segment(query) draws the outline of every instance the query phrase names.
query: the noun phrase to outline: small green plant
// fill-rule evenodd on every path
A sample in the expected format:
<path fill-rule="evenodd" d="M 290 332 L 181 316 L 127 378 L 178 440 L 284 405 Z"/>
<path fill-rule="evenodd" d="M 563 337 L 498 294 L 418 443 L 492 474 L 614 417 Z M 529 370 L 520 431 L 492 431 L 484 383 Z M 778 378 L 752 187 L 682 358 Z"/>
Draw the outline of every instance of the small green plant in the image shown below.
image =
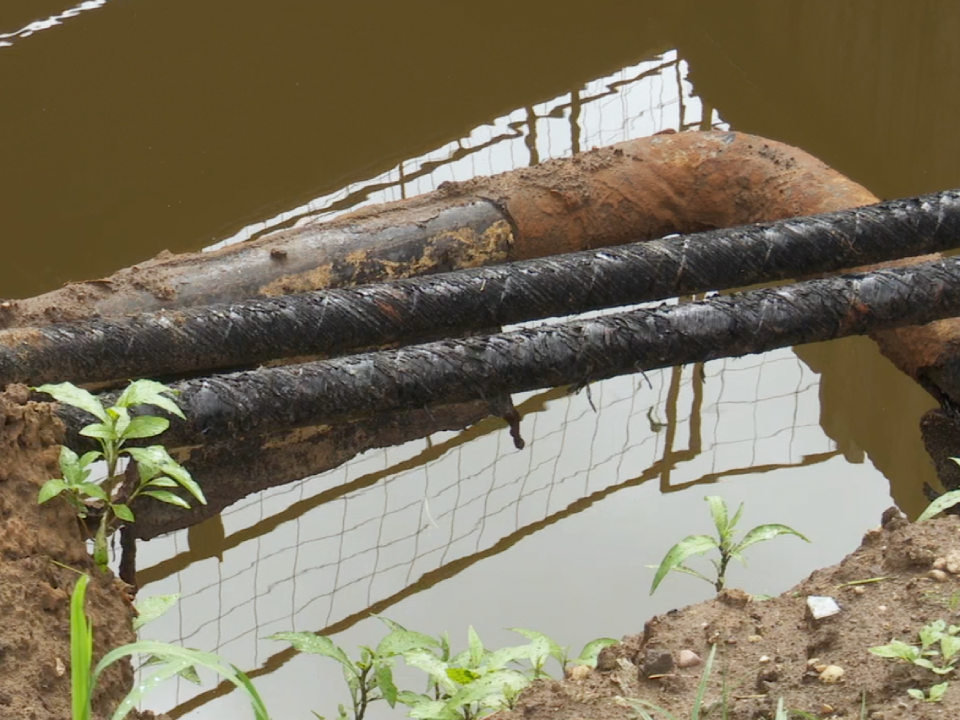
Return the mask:
<path fill-rule="evenodd" d="M 946 510 L 960 503 L 960 490 L 954 490 L 945 493 L 934 500 L 930 504 L 917 519 L 917 522 L 922 522 L 929 519 Z M 950 460 L 960 465 L 960 458 L 951 456 Z"/>
<path fill-rule="evenodd" d="M 912 697 L 923 702 L 935 703 L 941 701 L 944 694 L 949 686 L 949 682 L 946 681 L 930 687 L 927 693 L 920 689 L 914 688 L 907 689 L 907 693 Z"/>
<path fill-rule="evenodd" d="M 944 620 L 938 620 L 923 627 L 918 633 L 920 644 L 916 645 L 893 639 L 889 644 L 868 648 L 871 653 L 880 657 L 902 661 L 922 667 L 940 676 L 945 676 L 953 671 L 960 657 L 960 626 L 947 625 Z M 929 688 L 926 693 L 920 689 L 912 688 L 906 692 L 916 699 L 925 702 L 940 702 L 950 683 L 945 681 Z"/>
<path fill-rule="evenodd" d="M 667 574 L 672 571 L 687 573 L 713 584 L 718 593 L 724 588 L 726 571 L 729 561 L 733 559 L 745 564 L 742 552 L 748 547 L 756 543 L 770 540 L 780 535 L 794 535 L 809 543 L 804 535 L 785 525 L 779 524 L 769 524 L 756 527 L 749 531 L 740 542 L 735 542 L 735 531 L 743 509 L 742 503 L 733 517 L 729 517 L 726 505 L 722 498 L 715 496 L 706 496 L 706 500 L 709 504 L 712 517 L 718 534 L 717 538 L 704 535 L 691 535 L 680 541 L 669 550 L 657 569 L 651 585 L 650 594 L 654 593 Z M 689 567 L 684 563 L 692 557 L 717 549 L 720 555 L 719 560 L 711 560 L 716 572 L 716 578 L 712 579 Z"/>
<path fill-rule="evenodd" d="M 449 638 L 445 635 L 437 638 L 411 631 L 392 621 L 381 618 L 390 631 L 375 648 L 361 647 L 359 659 L 354 660 L 328 638 L 310 633 L 287 632 L 273 635 L 270 639 L 288 642 L 297 650 L 332 658 L 341 664 L 351 695 L 353 720 L 362 720 L 371 701 L 384 700 L 393 708 L 398 702 L 409 707 L 408 716 L 422 720 L 475 720 L 503 708 L 511 707 L 518 693 L 533 680 L 545 676 L 544 667 L 551 657 L 563 667 L 568 663 L 595 666 L 600 650 L 617 641 L 605 638 L 588 643 L 577 659 L 569 660 L 567 651 L 543 634 L 528 630 L 514 629 L 530 641 L 527 645 L 487 650 L 473 627 L 468 629 L 468 648 L 457 655 L 451 655 Z M 394 662 L 400 657 L 407 666 L 422 670 L 428 677 L 426 692 L 420 693 L 397 689 L 393 677 Z M 348 709 L 341 704 L 338 709 L 338 720 L 349 720 Z M 509 667 L 523 662 L 529 663 L 529 668 Z"/>
<path fill-rule="evenodd" d="M 99 420 L 80 429 L 80 435 L 97 439 L 102 449 L 79 456 L 66 446 L 61 448 L 59 461 L 62 477 L 48 480 L 40 490 L 38 502 L 42 504 L 62 495 L 76 510 L 82 520 L 95 513 L 99 517 L 94 537 L 94 561 L 104 571 L 108 564 L 107 539 L 116 519 L 130 524 L 136 519 L 128 504 L 141 495 L 189 509 L 189 503 L 169 490 L 178 486 L 186 489 L 199 503 L 206 504 L 203 493 L 188 471 L 173 459 L 162 445 L 143 447 L 124 447 L 127 441 L 158 436 L 169 427 L 168 419 L 147 415 L 131 416 L 129 410 L 140 405 L 155 405 L 183 419 L 183 413 L 170 397 L 175 391 L 160 383 L 149 380 L 137 380 L 130 384 L 111 407 L 105 409 L 100 401 L 90 393 L 69 383 L 42 385 L 35 390 L 51 395 L 57 401 L 84 410 Z M 128 488 L 123 476 L 116 473 L 119 460 L 124 453 L 137 462 L 138 479 Z M 98 482 L 90 481 L 91 463 L 101 459 L 106 463 L 106 477 Z"/>
<path fill-rule="evenodd" d="M 85 593 L 89 580 L 88 575 L 81 575 L 73 590 L 70 609 L 72 713 L 73 720 L 90 720 L 93 692 L 103 672 L 116 661 L 128 656 L 143 655 L 148 659 L 145 665 L 154 668 L 142 676 L 137 685 L 120 703 L 112 716 L 112 720 L 122 720 L 143 698 L 148 691 L 164 680 L 179 675 L 187 677 L 196 676 L 196 667 L 204 667 L 221 675 L 246 693 L 250 701 L 256 720 L 269 720 L 269 715 L 259 694 L 249 679 L 242 671 L 213 654 L 154 641 L 140 641 L 117 648 L 107 653 L 93 668 L 93 632 L 92 625 L 84 610 Z"/>
<path fill-rule="evenodd" d="M 693 706 L 690 711 L 690 720 L 699 720 L 702 714 L 707 714 L 708 710 L 704 705 L 704 700 L 708 683 L 712 672 L 716 651 L 716 645 L 712 645 L 699 683 Z M 631 708 L 635 711 L 639 720 L 654 720 L 653 712 L 669 720 L 679 720 L 676 716 L 663 708 L 649 701 L 643 699 L 616 697 L 617 701 L 621 704 Z"/>

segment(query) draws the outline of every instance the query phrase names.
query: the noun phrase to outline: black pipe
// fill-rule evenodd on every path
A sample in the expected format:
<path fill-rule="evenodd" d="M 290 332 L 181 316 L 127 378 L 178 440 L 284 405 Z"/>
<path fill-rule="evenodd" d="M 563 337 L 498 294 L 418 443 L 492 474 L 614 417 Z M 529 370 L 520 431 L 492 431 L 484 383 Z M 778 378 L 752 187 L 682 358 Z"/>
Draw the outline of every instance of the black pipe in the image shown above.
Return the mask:
<path fill-rule="evenodd" d="M 672 306 L 638 310 L 500 334 L 448 340 L 309 363 L 262 369 L 175 383 L 187 421 L 174 419 L 162 442 L 172 446 L 319 423 L 441 403 L 457 402 L 571 383 L 581 383 L 644 370 L 761 352 L 780 347 L 830 339 L 891 327 L 924 323 L 960 313 L 960 259 L 947 259 L 908 266 L 809 281 Z M 92 419 L 86 413 L 62 405 L 57 411 L 69 429 L 67 445 L 86 448 L 88 441 L 76 432 Z"/>
<path fill-rule="evenodd" d="M 960 245 L 960 191 L 953 190 L 866 207 L 696 234 L 420 278 L 138 316 L 0 331 L 0 383 L 62 381 L 93 382 L 255 365 L 272 359 L 324 355 L 398 342 L 409 343 L 518 322 L 814 274 L 953 248 Z"/>

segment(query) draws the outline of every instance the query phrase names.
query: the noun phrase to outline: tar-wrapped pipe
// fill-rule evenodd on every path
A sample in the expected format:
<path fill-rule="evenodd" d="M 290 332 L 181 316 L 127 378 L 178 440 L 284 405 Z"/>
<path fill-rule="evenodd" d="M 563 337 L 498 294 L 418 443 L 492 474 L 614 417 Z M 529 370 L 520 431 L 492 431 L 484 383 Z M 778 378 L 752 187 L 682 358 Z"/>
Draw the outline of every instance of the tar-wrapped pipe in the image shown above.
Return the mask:
<path fill-rule="evenodd" d="M 443 402 L 457 402 L 571 383 L 582 383 L 645 370 L 767 351 L 774 348 L 864 333 L 877 328 L 922 323 L 960 313 L 960 259 L 948 259 L 757 290 L 690 303 L 637 310 L 499 334 L 447 340 L 296 365 L 267 368 L 175 383 L 187 421 L 174 420 L 163 441 L 170 446 L 199 444 L 216 438 L 237 437 L 266 430 L 310 425 L 405 408 L 420 408 Z M 86 448 L 89 441 L 76 432 L 92 419 L 85 413 L 63 405 L 57 410 L 68 429 L 66 445 Z"/>
<path fill-rule="evenodd" d="M 866 207 L 516 263 L 372 285 L 128 317 L 0 331 L 0 383 L 63 381 L 78 383 L 186 373 L 257 364 L 279 358 L 315 355 L 330 356 L 350 350 L 398 342 L 409 343 L 518 322 L 820 273 L 954 248 L 960 245 L 960 191 L 953 190 Z"/>

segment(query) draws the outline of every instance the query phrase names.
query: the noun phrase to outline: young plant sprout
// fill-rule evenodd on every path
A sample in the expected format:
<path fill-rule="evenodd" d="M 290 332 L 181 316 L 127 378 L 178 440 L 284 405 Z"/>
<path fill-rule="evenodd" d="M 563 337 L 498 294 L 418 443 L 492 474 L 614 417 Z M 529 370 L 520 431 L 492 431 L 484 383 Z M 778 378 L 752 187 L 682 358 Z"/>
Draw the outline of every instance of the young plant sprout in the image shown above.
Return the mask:
<path fill-rule="evenodd" d="M 203 493 L 188 471 L 173 459 L 162 445 L 143 447 L 125 447 L 126 441 L 157 436 L 170 427 L 167 418 L 148 415 L 131 416 L 130 409 L 142 405 L 153 405 L 184 419 L 182 411 L 170 397 L 175 391 L 160 383 L 150 380 L 138 380 L 131 383 L 112 406 L 107 408 L 92 394 L 69 383 L 42 385 L 35 390 L 51 395 L 57 401 L 84 410 L 99 420 L 82 428 L 80 434 L 97 440 L 101 448 L 80 456 L 65 446 L 61 448 L 59 461 L 62 477 L 48 480 L 40 490 L 38 502 L 43 504 L 61 495 L 76 509 L 79 518 L 85 519 L 92 514 L 99 514 L 99 520 L 94 537 L 94 561 L 104 571 L 108 565 L 107 537 L 116 519 L 130 524 L 136 519 L 128 504 L 141 494 L 163 502 L 189 509 L 191 504 L 169 489 L 180 486 L 202 504 L 206 503 Z M 116 472 L 121 455 L 127 455 L 137 462 L 137 479 L 131 484 L 125 483 L 123 475 Z M 102 459 L 106 465 L 106 477 L 99 482 L 89 481 L 91 463 Z"/>
<path fill-rule="evenodd" d="M 731 558 L 744 563 L 742 552 L 748 547 L 756 543 L 770 540 L 779 535 L 794 535 L 809 543 L 804 535 L 785 525 L 777 524 L 762 525 L 754 528 L 747 533 L 740 542 L 735 542 L 735 530 L 743 509 L 742 503 L 734 516 L 730 519 L 725 502 L 719 496 L 706 496 L 706 500 L 709 504 L 712 517 L 718 534 L 717 538 L 704 535 L 692 535 L 685 538 L 671 548 L 661 562 L 652 581 L 650 594 L 654 593 L 666 575 L 671 571 L 687 573 L 714 585 L 717 592 L 723 590 L 725 583 L 725 573 Z M 710 560 L 716 571 L 716 577 L 712 579 L 689 567 L 685 564 L 687 560 L 696 555 L 702 555 L 715 549 L 720 552 L 720 560 Z"/>

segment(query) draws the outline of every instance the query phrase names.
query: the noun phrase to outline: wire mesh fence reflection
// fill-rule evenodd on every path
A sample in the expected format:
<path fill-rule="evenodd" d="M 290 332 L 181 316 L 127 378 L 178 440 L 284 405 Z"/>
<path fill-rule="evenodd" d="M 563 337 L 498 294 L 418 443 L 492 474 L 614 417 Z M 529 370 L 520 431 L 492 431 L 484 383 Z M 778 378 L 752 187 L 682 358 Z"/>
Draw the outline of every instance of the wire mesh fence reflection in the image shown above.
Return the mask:
<path fill-rule="evenodd" d="M 180 605 L 148 629 L 148 636 L 220 653 L 255 677 L 276 671 L 293 656 L 263 637 L 295 628 L 333 633 L 510 548 L 519 541 L 626 488 L 654 481 L 664 493 L 733 476 L 821 462 L 837 454 L 819 426 L 818 378 L 787 349 L 763 355 L 611 379 L 574 392 L 558 389 L 516 397 L 527 447 L 516 451 L 501 421 L 492 419 L 458 433 L 443 433 L 399 447 L 365 453 L 333 471 L 245 499 L 223 513 L 221 521 L 145 545 L 140 552 L 143 593 L 181 592 Z M 724 127 L 714 112 L 692 95 L 685 62 L 672 51 L 539 105 L 519 109 L 427 155 L 405 161 L 390 171 L 253 226 L 226 242 L 235 242 L 296 223 L 320 221 L 359 203 L 391 201 L 433 190 L 444 181 L 489 174 L 668 129 Z M 159 703 L 176 716 L 209 703 L 229 688 L 202 691 L 182 681 Z"/>

